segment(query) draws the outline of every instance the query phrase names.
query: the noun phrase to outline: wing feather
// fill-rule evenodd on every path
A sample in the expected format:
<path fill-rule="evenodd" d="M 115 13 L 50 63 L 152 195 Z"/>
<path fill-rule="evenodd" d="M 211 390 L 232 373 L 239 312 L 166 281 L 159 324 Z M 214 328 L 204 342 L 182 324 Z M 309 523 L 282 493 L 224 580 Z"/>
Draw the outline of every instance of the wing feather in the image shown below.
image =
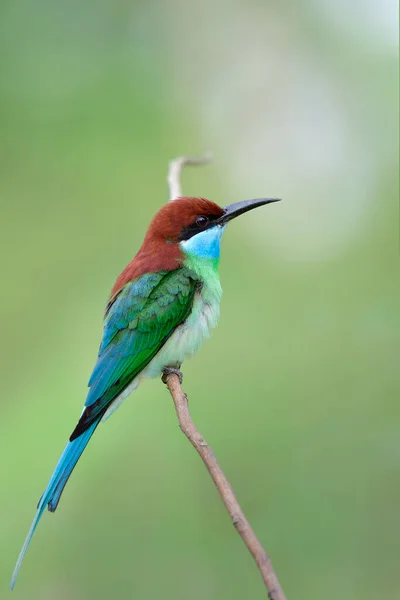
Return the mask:
<path fill-rule="evenodd" d="M 83 433 L 100 415 L 104 414 L 108 407 L 114 400 L 146 366 L 174 331 L 188 316 L 192 307 L 197 282 L 186 269 L 181 268 L 174 271 L 147 274 L 126 285 L 109 308 L 105 318 L 103 339 L 100 348 L 97 362 L 89 381 L 89 390 L 85 405 L 85 409 L 76 428 L 71 436 L 71 441 Z"/>

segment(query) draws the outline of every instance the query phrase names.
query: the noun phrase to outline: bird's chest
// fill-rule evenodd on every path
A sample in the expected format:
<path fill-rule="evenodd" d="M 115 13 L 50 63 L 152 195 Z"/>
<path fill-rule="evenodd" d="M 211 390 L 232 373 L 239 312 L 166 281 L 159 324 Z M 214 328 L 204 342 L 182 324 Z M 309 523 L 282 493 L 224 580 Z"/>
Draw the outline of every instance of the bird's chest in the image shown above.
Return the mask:
<path fill-rule="evenodd" d="M 219 315 L 219 298 L 207 298 L 207 294 L 203 294 L 203 291 L 196 292 L 191 313 L 184 323 L 180 325 L 171 337 L 172 346 L 175 346 L 177 353 L 177 361 L 182 362 L 184 358 L 193 354 L 198 350 L 204 338 L 209 337 L 211 329 L 216 326 Z"/>
<path fill-rule="evenodd" d="M 165 366 L 178 366 L 188 357 L 197 352 L 204 338 L 210 336 L 210 331 L 217 323 L 219 315 L 219 309 L 221 293 L 221 289 L 218 280 L 218 285 L 210 286 L 203 284 L 202 288 L 195 293 L 192 310 L 190 314 L 184 322 L 176 328 L 174 332 L 157 354 L 148 365 L 143 373 L 144 377 L 154 377 L 159 376 Z"/>

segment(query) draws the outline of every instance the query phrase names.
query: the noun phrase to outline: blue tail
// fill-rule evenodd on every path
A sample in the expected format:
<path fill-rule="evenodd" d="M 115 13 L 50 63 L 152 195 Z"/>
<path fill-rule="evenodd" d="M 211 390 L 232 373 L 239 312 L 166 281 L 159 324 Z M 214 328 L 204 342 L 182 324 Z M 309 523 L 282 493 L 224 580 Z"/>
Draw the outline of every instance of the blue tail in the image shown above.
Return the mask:
<path fill-rule="evenodd" d="M 20 553 L 11 579 L 10 588 L 13 589 L 24 557 L 37 526 L 44 511 L 47 505 L 49 511 L 54 512 L 56 509 L 65 486 L 74 468 L 90 439 L 102 416 L 92 423 L 88 429 L 83 432 L 80 436 L 67 444 L 59 460 L 45 491 L 39 501 L 36 513 Z"/>

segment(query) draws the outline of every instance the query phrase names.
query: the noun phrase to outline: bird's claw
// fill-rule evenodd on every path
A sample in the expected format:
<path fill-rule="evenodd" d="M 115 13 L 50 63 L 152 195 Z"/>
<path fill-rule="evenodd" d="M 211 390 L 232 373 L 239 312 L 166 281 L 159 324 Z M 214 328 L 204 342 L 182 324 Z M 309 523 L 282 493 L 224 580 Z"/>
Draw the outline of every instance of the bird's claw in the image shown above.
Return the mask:
<path fill-rule="evenodd" d="M 172 373 L 177 375 L 179 379 L 180 384 L 182 384 L 183 380 L 183 375 L 179 368 L 169 367 L 164 367 L 162 376 L 161 378 L 163 383 L 167 385 L 167 376 Z"/>

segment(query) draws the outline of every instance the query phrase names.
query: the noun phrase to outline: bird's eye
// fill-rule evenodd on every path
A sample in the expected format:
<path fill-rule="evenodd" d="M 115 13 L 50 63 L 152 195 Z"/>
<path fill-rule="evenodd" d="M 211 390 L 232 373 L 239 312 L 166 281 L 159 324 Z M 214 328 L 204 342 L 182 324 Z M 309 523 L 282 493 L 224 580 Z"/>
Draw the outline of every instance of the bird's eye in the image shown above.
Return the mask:
<path fill-rule="evenodd" d="M 196 225 L 201 228 L 203 228 L 208 224 L 209 220 L 206 216 L 198 216 L 196 219 Z"/>

